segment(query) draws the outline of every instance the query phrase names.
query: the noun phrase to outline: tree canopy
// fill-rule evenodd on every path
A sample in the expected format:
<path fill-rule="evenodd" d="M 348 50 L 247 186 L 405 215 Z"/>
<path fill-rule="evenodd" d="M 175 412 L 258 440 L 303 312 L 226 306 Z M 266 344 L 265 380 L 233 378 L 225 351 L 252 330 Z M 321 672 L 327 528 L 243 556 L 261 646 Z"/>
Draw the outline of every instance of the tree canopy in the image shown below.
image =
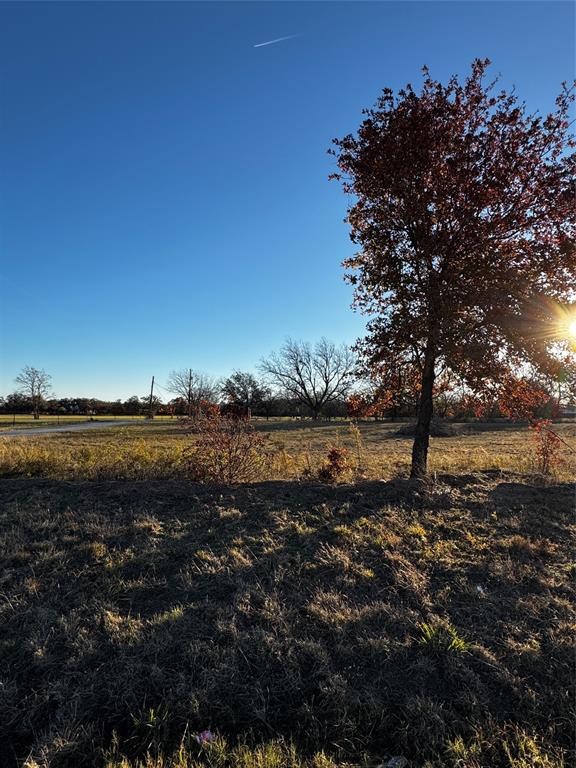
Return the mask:
<path fill-rule="evenodd" d="M 575 156 L 567 118 L 574 91 L 563 84 L 554 112 L 545 117 L 529 113 L 514 93 L 496 89 L 497 81 L 483 83 L 489 60 L 476 60 L 463 84 L 454 76 L 443 86 L 424 68 L 424 85 L 418 94 L 410 84 L 396 94 L 386 88 L 373 109 L 368 109 L 357 133 L 334 141 L 339 172 L 333 175 L 354 198 L 347 217 L 353 241 L 361 247 L 357 254 L 345 262 L 349 280 L 355 287 L 355 305 L 369 315 L 366 337 L 359 346 L 366 368 L 376 373 L 411 365 L 418 371 L 421 383 L 418 422 L 413 452 L 412 475 L 425 474 L 434 385 L 438 370 L 450 371 L 474 391 L 500 385 L 528 369 L 553 378 L 569 363 L 567 338 L 562 329 L 574 309 L 576 275 Z"/>
<path fill-rule="evenodd" d="M 223 381 L 221 390 L 228 403 L 241 409 L 244 413 L 249 414 L 255 407 L 257 408 L 263 404 L 266 399 L 270 397 L 270 392 L 263 384 L 258 381 L 254 375 L 248 372 L 234 371 L 235 372 Z"/>

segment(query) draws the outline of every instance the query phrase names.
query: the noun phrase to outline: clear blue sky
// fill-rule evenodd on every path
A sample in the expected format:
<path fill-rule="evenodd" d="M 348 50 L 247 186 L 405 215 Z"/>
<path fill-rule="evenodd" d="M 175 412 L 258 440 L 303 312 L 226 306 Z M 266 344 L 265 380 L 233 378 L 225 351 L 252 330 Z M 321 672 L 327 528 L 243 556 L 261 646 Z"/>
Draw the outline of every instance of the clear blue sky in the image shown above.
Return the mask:
<path fill-rule="evenodd" d="M 190 366 L 219 376 L 238 369 L 253 369 L 259 358 L 280 345 L 286 336 L 312 340 L 322 336 L 351 343 L 363 330 L 362 318 L 350 311 L 351 289 L 343 283 L 340 262 L 354 251 L 343 220 L 347 202 L 337 183 L 326 181 L 334 162 L 326 153 L 332 138 L 354 130 L 383 87 L 420 82 L 420 66 L 428 64 L 435 78 L 465 73 L 473 57 L 491 57 L 494 69 L 535 109 L 550 110 L 561 81 L 574 77 L 574 4 L 553 2 L 207 3 L 12 3 L 0 2 L 0 220 L 0 394 L 14 390 L 13 378 L 25 363 L 50 371 L 56 394 L 117 397 L 146 393 L 152 373 L 163 384 L 170 369 Z M 254 44 L 291 34 L 299 37 L 255 49 Z"/>

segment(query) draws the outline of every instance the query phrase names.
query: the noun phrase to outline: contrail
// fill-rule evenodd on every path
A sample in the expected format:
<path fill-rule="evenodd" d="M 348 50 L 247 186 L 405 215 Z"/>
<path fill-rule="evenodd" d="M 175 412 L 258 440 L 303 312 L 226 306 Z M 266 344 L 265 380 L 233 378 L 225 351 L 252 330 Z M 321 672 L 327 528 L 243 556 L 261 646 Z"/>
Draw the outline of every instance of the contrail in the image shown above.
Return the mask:
<path fill-rule="evenodd" d="M 260 43 L 253 46 L 255 48 L 266 46 L 279 42 L 291 39 L 298 37 L 298 35 L 294 34 L 295 35 L 291 35 L 283 37 Z"/>

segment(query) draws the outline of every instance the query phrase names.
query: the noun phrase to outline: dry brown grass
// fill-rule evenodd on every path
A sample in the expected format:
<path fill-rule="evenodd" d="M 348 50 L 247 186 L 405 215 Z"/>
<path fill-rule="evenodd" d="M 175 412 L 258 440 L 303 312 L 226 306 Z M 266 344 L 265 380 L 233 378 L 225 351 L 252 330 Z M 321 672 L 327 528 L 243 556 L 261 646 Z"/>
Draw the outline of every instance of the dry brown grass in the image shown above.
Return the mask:
<path fill-rule="evenodd" d="M 88 433 L 65 433 L 35 437 L 0 438 L 0 476 L 38 476 L 59 479 L 174 479 L 186 477 L 187 465 L 185 450 L 193 438 L 173 422 L 162 421 Z M 326 461 L 330 446 L 341 445 L 348 450 L 352 470 L 345 479 L 387 479 L 408 473 L 411 450 L 411 438 L 396 436 L 398 424 L 364 423 L 357 427 L 346 422 L 320 423 L 278 420 L 256 423 L 257 429 L 270 436 L 269 454 L 262 463 L 260 480 L 298 479 L 317 475 Z M 430 468 L 432 473 L 463 473 L 498 469 L 533 474 L 536 468 L 532 434 L 527 427 L 510 424 L 455 425 L 458 435 L 451 437 L 431 439 Z M 576 475 L 576 424 L 560 424 L 555 427 L 568 445 L 561 448 L 565 462 L 555 473 L 555 480 L 570 480 Z"/>
<path fill-rule="evenodd" d="M 334 768 L 341 765 L 376 766 L 399 754 L 427 768 L 557 768 L 571 763 L 574 601 L 572 554 L 574 486 L 564 483 L 541 485 L 524 476 L 491 472 L 441 476 L 423 486 L 402 479 L 335 486 L 311 482 L 270 482 L 229 488 L 200 486 L 185 482 L 86 482 L 22 478 L 0 480 L 0 744 L 2 765 L 176 768 Z M 221 735 L 216 745 L 199 749 L 192 736 L 207 727 Z"/>

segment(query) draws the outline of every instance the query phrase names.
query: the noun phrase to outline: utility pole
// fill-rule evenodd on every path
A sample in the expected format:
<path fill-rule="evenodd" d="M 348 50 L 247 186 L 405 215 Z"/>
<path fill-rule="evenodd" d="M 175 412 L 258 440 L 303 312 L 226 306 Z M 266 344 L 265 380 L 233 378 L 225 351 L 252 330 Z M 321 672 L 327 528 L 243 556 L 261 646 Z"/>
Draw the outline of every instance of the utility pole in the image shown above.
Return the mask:
<path fill-rule="evenodd" d="M 193 370 L 189 369 L 188 390 L 188 418 L 191 418 L 192 412 L 192 386 L 191 388 L 192 380 L 192 371 Z"/>
<path fill-rule="evenodd" d="M 153 376 L 152 375 L 151 387 L 149 401 L 148 418 L 153 420 L 154 416 L 152 408 L 153 398 L 153 393 L 155 377 Z"/>

